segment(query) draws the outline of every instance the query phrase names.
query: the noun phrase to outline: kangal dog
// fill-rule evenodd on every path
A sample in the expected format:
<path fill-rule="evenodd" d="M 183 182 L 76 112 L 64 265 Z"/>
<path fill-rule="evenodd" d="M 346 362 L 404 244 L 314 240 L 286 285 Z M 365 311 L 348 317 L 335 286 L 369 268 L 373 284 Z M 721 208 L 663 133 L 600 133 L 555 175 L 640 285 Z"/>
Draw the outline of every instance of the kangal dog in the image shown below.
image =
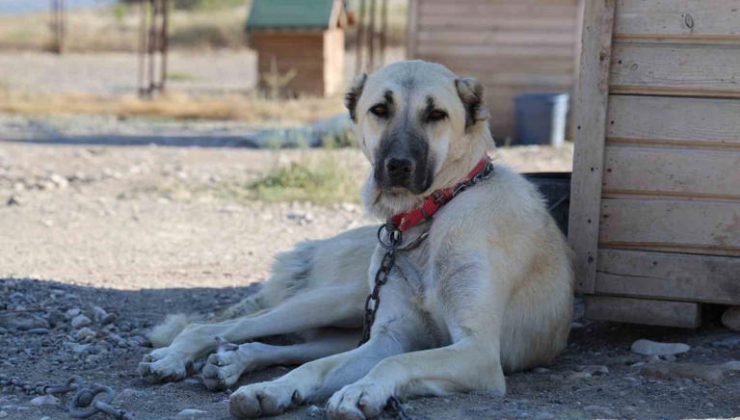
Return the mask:
<path fill-rule="evenodd" d="M 534 185 L 508 168 L 497 164 L 491 173 L 450 200 L 430 219 L 405 231 L 395 265 L 380 293 L 380 302 L 369 340 L 357 348 L 365 315 L 364 304 L 386 249 L 378 246 L 378 225 L 356 229 L 326 240 L 305 242 L 277 257 L 272 277 L 259 292 L 227 310 L 223 321 L 189 324 L 182 318 L 172 317 L 149 336 L 158 348 L 145 357 L 139 367 L 140 374 L 153 381 L 184 379 L 194 361 L 208 357 L 201 374 L 207 387 L 214 389 L 232 387 L 244 372 L 279 364 L 303 364 L 276 380 L 242 386 L 230 395 L 230 412 L 239 418 L 279 414 L 297 405 L 328 399 L 327 412 L 331 418 L 364 418 L 379 415 L 390 399 L 476 390 L 506 391 L 504 373 L 550 362 L 565 347 L 572 314 L 573 278 L 569 249 Z M 480 85 L 475 79 L 459 77 L 441 65 L 420 61 L 397 62 L 355 79 L 345 99 L 363 151 L 373 167 L 361 194 L 368 211 L 384 220 L 418 207 L 433 193 L 447 189 L 466 179 L 493 145 Z M 269 345 L 259 339 L 281 335 L 296 338 L 288 345 Z"/>

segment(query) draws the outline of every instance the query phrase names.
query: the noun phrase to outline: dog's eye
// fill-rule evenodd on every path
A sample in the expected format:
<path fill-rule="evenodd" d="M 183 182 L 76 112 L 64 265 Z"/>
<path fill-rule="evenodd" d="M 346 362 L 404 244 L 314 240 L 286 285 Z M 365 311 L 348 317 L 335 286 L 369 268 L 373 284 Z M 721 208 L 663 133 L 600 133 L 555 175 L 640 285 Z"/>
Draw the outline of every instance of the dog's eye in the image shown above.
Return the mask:
<path fill-rule="evenodd" d="M 370 112 L 377 117 L 382 118 L 386 118 L 388 115 L 388 109 L 386 105 L 382 104 L 378 104 L 370 108 Z"/>
<path fill-rule="evenodd" d="M 427 116 L 427 121 L 430 122 L 435 122 L 440 121 L 446 118 L 447 118 L 447 113 L 441 110 L 432 110 Z"/>

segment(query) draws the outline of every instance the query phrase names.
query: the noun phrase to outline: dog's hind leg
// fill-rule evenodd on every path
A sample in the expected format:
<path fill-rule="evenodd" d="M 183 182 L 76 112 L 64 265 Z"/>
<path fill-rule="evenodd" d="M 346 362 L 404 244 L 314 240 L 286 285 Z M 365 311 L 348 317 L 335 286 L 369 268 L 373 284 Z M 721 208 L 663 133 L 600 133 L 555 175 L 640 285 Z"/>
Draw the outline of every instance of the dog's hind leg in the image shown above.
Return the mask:
<path fill-rule="evenodd" d="M 245 343 L 231 348 L 227 346 L 219 347 L 218 351 L 210 356 L 202 371 L 203 381 L 206 387 L 212 390 L 225 389 L 235 384 L 243 373 L 275 365 L 294 365 L 301 364 L 324 357 L 350 350 L 356 346 L 360 336 L 360 329 L 326 329 L 320 331 L 306 342 L 298 344 L 277 346 L 257 342 Z"/>
<path fill-rule="evenodd" d="M 362 325 L 363 303 L 366 292 L 365 284 L 359 281 L 348 286 L 327 287 L 304 292 L 286 300 L 273 308 L 242 318 L 215 323 L 192 324 L 176 337 L 170 346 L 155 350 L 144 358 L 138 369 L 141 375 L 152 382 L 158 382 L 183 379 L 187 374 L 188 366 L 198 358 L 203 357 L 217 348 L 216 337 L 221 337 L 228 341 L 239 343 L 268 336 L 296 333 L 329 326 L 350 327 L 358 327 Z"/>

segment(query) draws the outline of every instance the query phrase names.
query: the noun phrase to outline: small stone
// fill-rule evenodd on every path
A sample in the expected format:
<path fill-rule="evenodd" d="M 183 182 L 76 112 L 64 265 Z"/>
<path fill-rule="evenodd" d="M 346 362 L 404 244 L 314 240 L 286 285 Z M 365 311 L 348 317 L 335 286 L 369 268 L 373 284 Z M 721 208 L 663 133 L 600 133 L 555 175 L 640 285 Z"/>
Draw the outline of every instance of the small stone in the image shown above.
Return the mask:
<path fill-rule="evenodd" d="M 198 417 L 208 413 L 207 412 L 203 410 L 195 409 L 184 409 L 179 412 L 177 416 L 180 417 Z"/>
<path fill-rule="evenodd" d="M 581 380 L 591 378 L 592 374 L 588 372 L 576 372 L 571 374 L 566 377 L 566 380 L 571 381 Z"/>
<path fill-rule="evenodd" d="M 7 199 L 6 204 L 8 206 L 19 206 L 23 204 L 23 202 L 18 196 L 14 195 L 12 195 Z"/>
<path fill-rule="evenodd" d="M 49 178 L 50 181 L 59 188 L 65 188 L 69 185 L 68 179 L 59 174 L 53 173 Z"/>
<path fill-rule="evenodd" d="M 595 405 L 589 405 L 584 407 L 584 410 L 588 412 L 591 416 L 602 418 L 614 418 L 618 417 L 618 413 L 611 409 L 607 407 Z"/>
<path fill-rule="evenodd" d="M 92 321 L 86 316 L 82 314 L 75 316 L 71 321 L 71 326 L 76 329 L 79 328 L 87 326 L 92 324 Z"/>
<path fill-rule="evenodd" d="M 576 329 L 580 329 L 584 327 L 584 324 L 580 322 L 575 321 L 571 323 L 571 329 L 575 330 Z"/>
<path fill-rule="evenodd" d="M 0 326 L 12 330 L 25 331 L 40 328 L 49 328 L 50 326 L 46 320 L 36 315 L 25 313 L 26 314 L 6 313 L 0 313 Z"/>
<path fill-rule="evenodd" d="M 67 310 L 65 313 L 65 318 L 67 319 L 71 319 L 79 315 L 81 312 L 80 308 L 74 308 Z"/>
<path fill-rule="evenodd" d="M 80 329 L 79 329 L 75 335 L 75 337 L 79 340 L 88 340 L 94 338 L 96 335 L 95 331 L 94 331 L 88 327 L 84 327 Z"/>
<path fill-rule="evenodd" d="M 734 306 L 725 310 L 721 318 L 721 321 L 724 326 L 733 331 L 740 331 L 740 306 Z"/>
<path fill-rule="evenodd" d="M 307 409 L 305 414 L 309 417 L 316 418 L 322 418 L 323 416 L 323 409 L 315 405 L 310 405 Z"/>
<path fill-rule="evenodd" d="M 550 369 L 543 367 L 538 367 L 534 369 L 533 368 L 533 372 L 538 373 L 546 373 L 550 372 Z"/>
<path fill-rule="evenodd" d="M 609 369 L 605 366 L 601 365 L 585 365 L 583 366 L 579 366 L 578 370 L 581 372 L 586 372 L 594 376 L 605 375 L 609 373 Z"/>
<path fill-rule="evenodd" d="M 92 306 L 93 317 L 97 322 L 101 322 L 108 314 L 104 309 L 98 306 Z"/>
<path fill-rule="evenodd" d="M 49 329 L 47 328 L 34 328 L 27 331 L 29 334 L 40 335 L 44 335 L 49 333 Z"/>
<path fill-rule="evenodd" d="M 44 395 L 32 399 L 30 402 L 31 405 L 38 406 L 54 406 L 59 404 L 59 399 L 51 395 Z"/>
<path fill-rule="evenodd" d="M 0 410 L 0 418 L 3 418 L 8 417 L 8 413 L 5 411 Z"/>
<path fill-rule="evenodd" d="M 108 325 L 113 323 L 117 318 L 116 314 L 112 313 L 108 313 L 106 316 L 99 320 L 102 325 Z"/>
<path fill-rule="evenodd" d="M 722 363 L 722 367 L 728 370 L 733 371 L 740 371 L 740 360 L 733 360 L 735 361 L 730 361 L 723 364 Z"/>
<path fill-rule="evenodd" d="M 725 369 L 721 366 L 705 365 L 693 363 L 659 363 L 646 366 L 641 370 L 640 375 L 662 379 L 698 379 L 710 382 L 718 382 L 724 377 Z"/>
<path fill-rule="evenodd" d="M 684 353 L 690 350 L 690 346 L 682 343 L 663 343 L 645 339 L 639 339 L 632 344 L 631 349 L 632 352 L 648 356 L 657 356 L 672 355 Z"/>
<path fill-rule="evenodd" d="M 713 342 L 710 344 L 714 347 L 725 347 L 729 348 L 740 347 L 740 335 L 733 335 L 731 336 L 721 339 Z"/>

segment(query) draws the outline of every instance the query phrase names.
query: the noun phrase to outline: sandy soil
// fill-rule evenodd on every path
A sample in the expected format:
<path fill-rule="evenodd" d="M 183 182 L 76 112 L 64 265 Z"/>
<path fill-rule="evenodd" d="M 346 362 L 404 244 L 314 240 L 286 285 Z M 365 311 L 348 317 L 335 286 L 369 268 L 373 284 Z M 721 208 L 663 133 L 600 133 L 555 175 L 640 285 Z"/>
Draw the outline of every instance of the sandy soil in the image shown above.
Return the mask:
<path fill-rule="evenodd" d="M 209 393 L 196 378 L 173 384 L 155 386 L 145 383 L 134 373 L 138 361 L 149 349 L 143 336 L 146 330 L 171 312 L 210 313 L 252 292 L 266 278 L 273 255 L 306 238 L 325 238 L 350 227 L 374 222 L 353 202 L 322 206 L 299 203 L 270 204 L 244 201 L 209 193 L 225 180 L 252 180 L 276 164 L 327 151 L 262 151 L 231 147 L 184 147 L 156 140 L 178 130 L 193 130 L 202 138 L 201 145 L 243 132 L 249 128 L 241 125 L 157 122 L 155 134 L 143 123 L 80 117 L 35 122 L 15 117 L 0 117 L 0 350 L 0 418 L 67 418 L 57 402 L 34 400 L 21 385 L 43 381 L 63 381 L 72 374 L 117 388 L 115 404 L 143 419 L 176 418 L 183 409 L 201 409 L 200 418 L 227 418 L 227 393 Z M 740 359 L 740 337 L 719 327 L 710 313 L 707 325 L 698 332 L 576 321 L 567 351 L 552 366 L 508 375 L 509 394 L 504 398 L 484 393 L 412 400 L 405 405 L 412 418 L 726 418 L 740 415 L 740 375 L 729 362 Z M 523 171 L 570 170 L 572 149 L 520 148 L 500 150 L 499 159 Z M 649 357 L 630 352 L 630 344 L 637 338 L 689 343 L 691 350 L 673 357 Z M 335 158 L 356 167 L 358 174 L 368 169 L 360 153 L 353 150 L 331 151 Z M 243 382 L 273 377 L 287 371 L 282 367 L 247 375 Z M 285 418 L 323 417 L 320 408 L 302 409 L 288 414 Z M 153 145 L 126 145 L 121 139 L 146 139 Z M 698 364 L 687 374 L 678 374 L 685 362 Z M 672 366 L 663 377 L 655 373 L 654 366 Z M 41 127 L 35 136 L 22 127 Z"/>
<path fill-rule="evenodd" d="M 0 52 L 0 90 L 9 89 L 35 94 L 82 93 L 105 96 L 110 95 L 135 94 L 137 90 L 138 56 L 132 53 L 72 53 L 61 55 L 38 52 Z M 191 52 L 175 51 L 170 53 L 168 61 L 168 88 L 174 91 L 195 94 L 244 93 L 254 90 L 258 80 L 256 72 L 257 58 L 254 50 L 235 50 Z M 349 51 L 345 58 L 345 79 L 348 83 L 354 73 L 355 58 L 353 51 Z M 403 60 L 404 52 L 402 48 L 389 48 L 386 54 L 388 62 Z"/>

